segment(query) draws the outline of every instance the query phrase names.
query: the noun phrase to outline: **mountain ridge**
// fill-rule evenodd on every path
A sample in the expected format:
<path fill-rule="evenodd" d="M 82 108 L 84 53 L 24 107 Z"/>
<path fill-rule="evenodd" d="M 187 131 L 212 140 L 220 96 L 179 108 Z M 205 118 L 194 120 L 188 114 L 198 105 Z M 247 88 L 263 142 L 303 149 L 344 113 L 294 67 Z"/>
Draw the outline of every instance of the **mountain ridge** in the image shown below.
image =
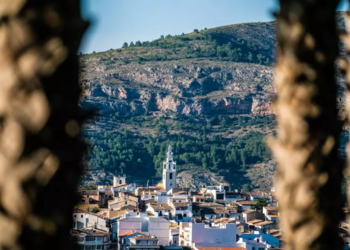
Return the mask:
<path fill-rule="evenodd" d="M 198 186 L 215 184 L 225 180 L 235 188 L 246 188 L 271 189 L 273 176 L 276 166 L 265 144 L 265 137 L 275 134 L 273 102 L 276 97 L 276 92 L 273 85 L 274 73 L 272 66 L 276 40 L 274 21 L 266 23 L 249 23 L 224 26 L 177 36 L 169 36 L 150 42 L 136 42 L 134 46 L 88 55 L 80 56 L 81 74 L 80 80 L 84 93 L 81 99 L 82 108 L 97 110 L 98 117 L 84 125 L 84 136 L 92 145 L 85 160 L 90 170 L 84 180 L 103 183 L 108 182 L 109 176 L 113 172 L 125 173 L 133 180 L 143 185 L 149 179 L 158 179 L 168 143 L 173 146 L 181 177 L 178 184 L 194 188 Z M 339 15 L 338 22 L 340 29 L 344 29 L 343 18 Z"/>

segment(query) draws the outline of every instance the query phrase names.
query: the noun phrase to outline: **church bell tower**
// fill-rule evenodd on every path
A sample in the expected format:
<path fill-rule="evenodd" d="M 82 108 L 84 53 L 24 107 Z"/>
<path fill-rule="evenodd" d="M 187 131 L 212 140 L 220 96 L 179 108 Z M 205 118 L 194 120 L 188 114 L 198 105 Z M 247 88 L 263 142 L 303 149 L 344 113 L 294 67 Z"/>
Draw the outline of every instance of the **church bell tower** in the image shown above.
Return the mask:
<path fill-rule="evenodd" d="M 171 146 L 170 144 L 168 150 L 167 154 L 167 158 L 166 162 L 163 163 L 163 187 L 167 192 L 173 188 L 177 187 L 176 186 L 176 162 L 173 161 L 173 155 Z"/>

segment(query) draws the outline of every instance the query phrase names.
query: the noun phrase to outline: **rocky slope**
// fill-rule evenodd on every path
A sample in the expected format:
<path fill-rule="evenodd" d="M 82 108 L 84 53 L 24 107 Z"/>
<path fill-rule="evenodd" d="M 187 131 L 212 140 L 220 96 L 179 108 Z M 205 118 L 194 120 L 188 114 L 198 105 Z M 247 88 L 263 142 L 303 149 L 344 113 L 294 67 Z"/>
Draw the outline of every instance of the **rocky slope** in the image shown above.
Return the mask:
<path fill-rule="evenodd" d="M 267 115 L 273 114 L 272 101 L 276 94 L 272 84 L 273 78 L 273 69 L 267 66 L 196 59 L 162 62 L 132 63 L 121 66 L 112 67 L 101 66 L 100 60 L 96 58 L 83 61 L 85 72 L 80 77 L 85 90 L 82 102 L 83 106 L 100 110 L 104 114 L 117 113 L 125 115 L 142 115 L 148 112 L 175 112 L 187 115 L 236 114 Z"/>

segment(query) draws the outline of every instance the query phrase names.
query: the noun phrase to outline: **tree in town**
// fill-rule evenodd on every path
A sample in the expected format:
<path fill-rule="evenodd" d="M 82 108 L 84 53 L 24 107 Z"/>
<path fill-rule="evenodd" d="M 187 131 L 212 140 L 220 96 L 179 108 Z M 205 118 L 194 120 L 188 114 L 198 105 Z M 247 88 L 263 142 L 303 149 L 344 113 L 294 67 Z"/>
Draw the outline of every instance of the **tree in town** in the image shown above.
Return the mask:
<path fill-rule="evenodd" d="M 269 199 L 265 197 L 257 197 L 259 198 L 255 198 L 256 203 L 257 201 L 256 205 L 250 207 L 253 209 L 257 209 L 255 210 L 262 212 L 264 206 L 265 208 L 269 203 Z"/>

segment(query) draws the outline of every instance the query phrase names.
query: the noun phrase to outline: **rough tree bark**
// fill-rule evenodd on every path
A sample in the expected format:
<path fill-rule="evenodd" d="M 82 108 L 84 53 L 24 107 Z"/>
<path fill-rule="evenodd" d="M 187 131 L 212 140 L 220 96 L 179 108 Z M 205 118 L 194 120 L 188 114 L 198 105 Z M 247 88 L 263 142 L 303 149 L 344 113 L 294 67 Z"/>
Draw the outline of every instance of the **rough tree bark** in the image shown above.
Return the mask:
<path fill-rule="evenodd" d="M 342 40 L 344 43 L 346 48 L 347 54 L 347 60 L 340 60 L 340 66 L 343 71 L 345 75 L 346 87 L 346 103 L 345 103 L 347 127 L 349 130 L 350 122 L 350 65 L 349 61 L 350 51 L 350 12 L 346 12 L 344 16 L 347 32 L 346 34 L 342 34 Z M 346 147 L 347 155 L 347 161 L 348 159 L 347 165 L 348 165 L 347 169 L 346 174 L 349 179 L 350 175 L 350 142 L 348 142 Z M 348 193 L 347 191 L 348 196 L 347 198 L 349 203 L 350 199 L 350 185 L 348 185 Z"/>
<path fill-rule="evenodd" d="M 78 136 L 83 117 L 77 105 L 81 90 L 78 84 L 78 61 L 76 56 L 82 35 L 88 25 L 80 17 L 80 0 L 0 0 L 0 249 L 74 249 L 69 240 L 69 229 L 72 224 L 72 211 L 76 200 L 75 191 L 82 171 L 81 160 L 86 146 Z"/>
<path fill-rule="evenodd" d="M 327 249 L 340 249 L 342 242 L 338 235 L 338 222 L 343 217 L 342 208 L 344 201 L 341 195 L 341 183 L 344 165 L 337 153 L 341 130 L 341 123 L 337 118 L 338 112 L 336 102 L 337 92 L 334 63 L 338 54 L 338 39 L 335 19 L 337 6 L 339 1 L 325 0 L 280 0 L 280 12 L 277 16 L 278 52 L 278 58 L 276 68 L 276 85 L 279 96 L 276 102 L 276 109 L 278 124 L 278 138 L 270 141 L 271 149 L 279 164 L 276 187 L 281 217 L 281 223 L 286 250 Z"/>

